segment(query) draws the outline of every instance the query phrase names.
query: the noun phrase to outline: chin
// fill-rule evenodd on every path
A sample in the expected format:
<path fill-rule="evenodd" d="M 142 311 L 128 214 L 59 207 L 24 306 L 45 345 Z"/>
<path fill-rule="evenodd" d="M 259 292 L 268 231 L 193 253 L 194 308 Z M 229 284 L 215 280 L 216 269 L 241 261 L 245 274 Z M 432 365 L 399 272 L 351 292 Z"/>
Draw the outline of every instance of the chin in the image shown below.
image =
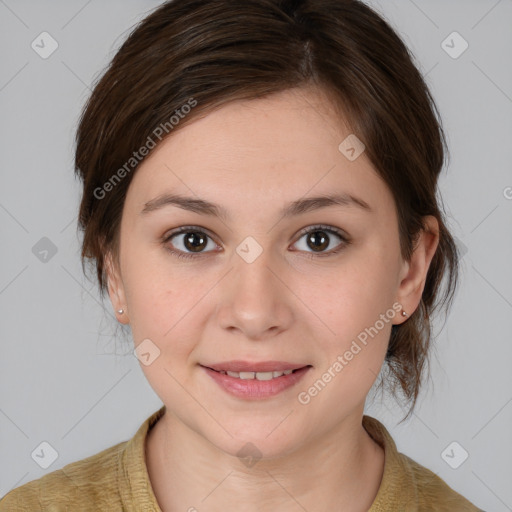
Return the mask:
<path fill-rule="evenodd" d="M 273 459 L 282 457 L 287 455 L 294 451 L 300 443 L 300 441 L 295 442 L 293 433 L 287 428 L 283 428 L 284 424 L 280 425 L 282 418 L 273 420 L 259 421 L 253 422 L 249 427 L 245 422 L 238 424 L 234 421 L 225 424 L 230 426 L 226 428 L 233 437 L 231 437 L 222 430 L 223 434 L 221 440 L 216 436 L 211 437 L 207 436 L 212 444 L 224 452 L 232 456 L 237 457 L 247 462 L 245 466 L 250 467 L 259 459 Z"/>

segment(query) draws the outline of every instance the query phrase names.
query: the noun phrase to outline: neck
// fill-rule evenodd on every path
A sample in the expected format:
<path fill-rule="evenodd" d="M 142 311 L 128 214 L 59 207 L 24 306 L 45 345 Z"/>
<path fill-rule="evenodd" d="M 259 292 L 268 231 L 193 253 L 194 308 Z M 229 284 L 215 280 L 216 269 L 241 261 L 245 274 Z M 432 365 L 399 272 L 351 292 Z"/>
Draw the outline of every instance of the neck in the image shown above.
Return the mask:
<path fill-rule="evenodd" d="M 366 512 L 370 507 L 379 489 L 384 467 L 384 451 L 368 434 L 362 425 L 362 409 L 345 419 L 333 429 L 307 441 L 291 453 L 269 459 L 261 458 L 252 463 L 222 451 L 167 411 L 148 434 L 146 452 L 148 471 L 155 495 L 163 512 L 178 510 L 206 510 L 210 512 L 236 509 L 248 512 L 259 512 L 278 508 L 282 512 L 302 510 L 343 510 L 349 512 Z"/>

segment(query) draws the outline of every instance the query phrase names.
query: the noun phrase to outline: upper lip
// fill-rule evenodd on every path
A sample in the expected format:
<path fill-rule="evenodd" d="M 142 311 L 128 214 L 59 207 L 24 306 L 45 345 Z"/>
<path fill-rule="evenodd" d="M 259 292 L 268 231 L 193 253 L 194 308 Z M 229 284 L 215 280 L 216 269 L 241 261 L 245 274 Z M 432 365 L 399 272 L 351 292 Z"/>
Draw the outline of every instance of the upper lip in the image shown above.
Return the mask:
<path fill-rule="evenodd" d="M 293 370 L 309 366 L 304 364 L 281 361 L 272 361 L 252 362 L 240 360 L 234 360 L 212 364 L 201 365 L 216 371 L 250 372 L 258 372 L 281 371 L 291 369 Z"/>

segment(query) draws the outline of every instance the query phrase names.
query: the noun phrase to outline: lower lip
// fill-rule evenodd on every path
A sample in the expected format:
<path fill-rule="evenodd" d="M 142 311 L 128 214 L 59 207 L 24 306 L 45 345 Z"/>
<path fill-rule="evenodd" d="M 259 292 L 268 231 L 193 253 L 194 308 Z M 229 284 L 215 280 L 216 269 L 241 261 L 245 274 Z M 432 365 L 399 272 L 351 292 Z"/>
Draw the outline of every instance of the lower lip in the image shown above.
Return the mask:
<path fill-rule="evenodd" d="M 259 399 L 274 396 L 298 383 L 308 371 L 311 367 L 310 366 L 304 367 L 288 375 L 285 375 L 265 381 L 261 381 L 256 379 L 241 379 L 217 372 L 207 367 L 201 366 L 225 391 L 234 396 L 244 398 L 250 398 Z"/>

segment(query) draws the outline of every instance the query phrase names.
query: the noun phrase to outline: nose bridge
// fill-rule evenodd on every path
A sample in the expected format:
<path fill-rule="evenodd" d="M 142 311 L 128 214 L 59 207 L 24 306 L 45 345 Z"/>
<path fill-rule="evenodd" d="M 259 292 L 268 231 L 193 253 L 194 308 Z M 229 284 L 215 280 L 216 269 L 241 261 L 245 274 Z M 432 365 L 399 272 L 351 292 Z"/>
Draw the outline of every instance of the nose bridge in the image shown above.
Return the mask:
<path fill-rule="evenodd" d="M 256 297 L 265 295 L 269 298 L 274 295 L 270 293 L 275 286 L 275 277 L 271 270 L 273 262 L 270 254 L 270 250 L 266 250 L 253 261 L 247 261 L 242 257 L 238 255 L 234 257 L 235 262 L 233 275 L 236 290 L 242 294 Z"/>
<path fill-rule="evenodd" d="M 260 233 L 254 236 L 248 235 L 235 246 L 231 261 L 234 267 L 232 280 L 241 285 L 243 281 L 245 286 L 255 287 L 255 291 L 260 286 L 268 286 L 272 284 L 268 282 L 273 276 L 269 269 L 272 265 L 276 265 L 275 253 L 272 249 L 272 237 Z"/>
<path fill-rule="evenodd" d="M 273 265 L 276 265 L 275 258 L 272 257 L 272 251 L 268 246 L 264 248 L 251 237 L 249 237 L 236 248 L 236 254 L 233 258 L 234 268 L 233 274 L 234 290 L 237 300 L 245 303 L 249 306 L 252 302 L 257 303 L 262 303 L 270 305 L 277 297 L 279 293 L 275 275 L 275 270 L 271 271 Z"/>

